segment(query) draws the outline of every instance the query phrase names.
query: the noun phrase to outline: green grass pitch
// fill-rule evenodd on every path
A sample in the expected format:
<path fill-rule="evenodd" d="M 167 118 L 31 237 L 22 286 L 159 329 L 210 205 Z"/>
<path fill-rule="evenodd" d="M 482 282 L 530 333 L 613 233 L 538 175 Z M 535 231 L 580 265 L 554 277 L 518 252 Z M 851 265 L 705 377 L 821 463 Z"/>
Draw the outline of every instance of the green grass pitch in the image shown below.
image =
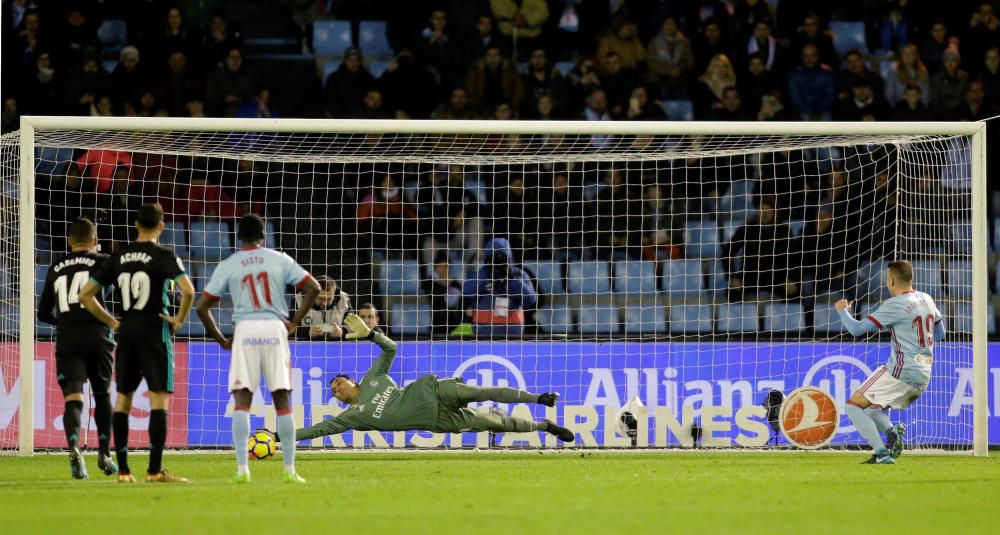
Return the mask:
<path fill-rule="evenodd" d="M 894 466 L 858 465 L 864 454 L 788 452 L 761 453 L 661 452 L 626 453 L 567 450 L 558 452 L 362 453 L 304 454 L 297 459 L 298 470 L 309 482 L 305 485 L 280 484 L 281 461 L 276 459 L 252 462 L 253 483 L 237 486 L 227 482 L 236 469 L 230 455 L 166 455 L 165 467 L 192 480 L 190 485 L 119 484 L 97 472 L 95 456 L 87 455 L 91 481 L 71 481 L 65 455 L 39 455 L 32 458 L 0 457 L 0 518 L 7 533 L 111 533 L 120 532 L 179 533 L 582 533 L 996 533 L 1000 515 L 1000 457 L 906 455 Z M 145 455 L 132 455 L 137 471 L 146 465 Z"/>

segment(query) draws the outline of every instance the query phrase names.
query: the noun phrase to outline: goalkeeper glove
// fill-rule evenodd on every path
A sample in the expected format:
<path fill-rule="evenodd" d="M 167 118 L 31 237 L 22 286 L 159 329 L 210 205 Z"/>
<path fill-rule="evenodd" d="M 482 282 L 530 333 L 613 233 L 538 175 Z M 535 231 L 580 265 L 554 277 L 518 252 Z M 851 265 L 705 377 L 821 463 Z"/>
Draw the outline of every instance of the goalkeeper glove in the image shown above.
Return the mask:
<path fill-rule="evenodd" d="M 276 433 L 269 430 L 265 428 L 259 428 L 253 433 L 255 434 L 259 433 L 263 433 L 270 436 L 276 443 L 280 443 L 280 437 Z"/>
<path fill-rule="evenodd" d="M 348 340 L 361 339 L 367 339 L 371 332 L 371 330 L 360 317 L 353 313 L 347 315 L 344 320 L 344 323 L 350 332 L 346 334 L 345 338 Z"/>

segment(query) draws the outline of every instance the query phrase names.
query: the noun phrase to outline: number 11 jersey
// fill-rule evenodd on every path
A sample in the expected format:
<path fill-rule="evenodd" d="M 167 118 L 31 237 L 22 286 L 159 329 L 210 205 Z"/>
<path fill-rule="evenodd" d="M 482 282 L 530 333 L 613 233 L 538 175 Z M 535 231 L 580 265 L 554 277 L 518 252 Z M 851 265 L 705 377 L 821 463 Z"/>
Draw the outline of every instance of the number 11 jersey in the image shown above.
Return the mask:
<path fill-rule="evenodd" d="M 311 278 L 310 274 L 285 253 L 263 247 L 245 247 L 224 260 L 217 266 L 203 292 L 206 297 L 215 300 L 221 299 L 227 291 L 232 295 L 234 310 L 233 319 L 234 323 L 243 320 L 287 319 L 288 315 L 288 305 L 284 293 L 286 286 L 291 285 L 299 288 Z"/>
<path fill-rule="evenodd" d="M 117 287 L 119 296 L 121 329 L 126 330 L 148 329 L 158 334 L 163 328 L 164 320 L 159 315 L 168 313 L 170 284 L 183 277 L 187 276 L 182 262 L 172 250 L 153 242 L 135 242 L 126 245 L 112 256 L 92 278 L 94 282 L 102 287 L 113 285 Z"/>

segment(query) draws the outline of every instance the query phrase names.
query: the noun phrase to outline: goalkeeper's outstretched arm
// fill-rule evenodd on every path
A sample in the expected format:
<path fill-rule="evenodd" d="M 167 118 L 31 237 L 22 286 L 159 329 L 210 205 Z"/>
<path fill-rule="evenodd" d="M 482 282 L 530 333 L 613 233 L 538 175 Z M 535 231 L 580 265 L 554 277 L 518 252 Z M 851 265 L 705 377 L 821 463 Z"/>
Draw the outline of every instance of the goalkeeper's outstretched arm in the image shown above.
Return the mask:
<path fill-rule="evenodd" d="M 844 299 L 840 299 L 835 305 L 835 307 L 841 320 L 844 324 L 846 329 L 854 336 L 860 336 L 869 333 L 877 332 L 881 329 L 867 318 L 859 321 L 853 318 L 850 309 L 850 302 Z"/>
<path fill-rule="evenodd" d="M 320 437 L 330 435 L 341 433 L 351 428 L 349 425 L 337 417 L 333 417 L 324 420 L 310 427 L 306 428 L 297 429 L 295 435 L 296 442 L 304 440 L 309 440 Z"/>
<path fill-rule="evenodd" d="M 375 342 L 382 350 L 380 355 L 365 375 L 384 375 L 388 373 L 397 351 L 397 347 L 394 341 L 383 334 L 369 328 L 360 317 L 352 313 L 345 317 L 344 322 L 349 331 L 345 338 L 349 340 L 365 339 Z"/>

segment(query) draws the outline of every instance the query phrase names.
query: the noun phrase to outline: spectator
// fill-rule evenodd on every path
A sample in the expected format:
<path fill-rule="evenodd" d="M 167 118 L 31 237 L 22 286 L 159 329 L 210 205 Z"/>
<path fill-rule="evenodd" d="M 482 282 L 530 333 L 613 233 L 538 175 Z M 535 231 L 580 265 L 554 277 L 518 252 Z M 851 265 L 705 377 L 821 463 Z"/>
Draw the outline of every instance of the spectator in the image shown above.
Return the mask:
<path fill-rule="evenodd" d="M 1000 108 L 1000 48 L 993 46 L 986 50 L 983 64 L 976 78 L 978 80 L 983 82 L 983 88 L 987 105 L 996 108 Z"/>
<path fill-rule="evenodd" d="M 466 90 L 461 87 L 455 87 L 452 91 L 448 104 L 436 111 L 434 115 L 434 119 L 478 119 L 479 115 L 473 106 L 469 105 L 466 95 Z"/>
<path fill-rule="evenodd" d="M 965 98 L 965 102 L 955 110 L 954 116 L 957 120 L 966 121 L 979 121 L 990 117 L 996 115 L 996 111 L 986 105 L 983 84 L 980 80 L 974 80 L 968 84 L 968 89 Z"/>
<path fill-rule="evenodd" d="M 992 2 L 986 1 L 980 1 L 976 12 L 971 16 L 965 36 L 962 42 L 962 53 L 967 58 L 968 66 L 973 67 L 978 66 L 982 60 L 988 47 L 1000 44 L 1000 21 L 994 13 L 994 8 Z"/>
<path fill-rule="evenodd" d="M 840 121 L 880 121 L 889 120 L 892 116 L 889 106 L 885 103 L 880 94 L 875 93 L 870 83 L 862 78 L 858 78 L 852 90 L 852 99 L 839 101 L 833 110 L 833 119 Z"/>
<path fill-rule="evenodd" d="M 646 49 L 638 38 L 638 31 L 635 24 L 619 17 L 612 25 L 612 30 L 601 37 L 598 42 L 597 56 L 601 73 L 605 74 L 609 72 L 609 59 L 612 52 L 618 56 L 621 69 L 639 69 L 644 66 Z"/>
<path fill-rule="evenodd" d="M 517 58 L 518 54 L 514 44 L 518 49 L 533 50 L 540 46 L 543 28 L 549 17 L 548 5 L 545 0 L 490 0 L 490 5 L 493 15 L 498 23 L 500 33 L 507 41 L 512 42 L 508 49 L 512 51 L 512 57 Z M 516 27 L 516 40 L 513 34 Z"/>
<path fill-rule="evenodd" d="M 204 101 L 196 99 L 188 102 L 185 106 L 185 115 L 182 116 L 191 117 L 206 117 L 204 109 Z"/>
<path fill-rule="evenodd" d="M 243 39 L 240 32 L 232 30 L 224 13 L 216 10 L 212 15 L 208 25 L 208 29 L 201 42 L 200 56 L 204 63 L 204 71 L 210 73 L 221 67 L 228 65 L 234 49 L 242 50 L 243 44 Z"/>
<path fill-rule="evenodd" d="M 836 92 L 834 84 L 834 76 L 832 70 L 828 67 L 819 63 L 819 53 L 817 47 L 813 44 L 807 44 L 802 50 L 802 65 L 794 70 L 789 76 L 789 101 L 800 112 L 802 120 L 826 121 L 831 119 L 831 111 L 836 101 Z"/>
<path fill-rule="evenodd" d="M 911 83 L 918 85 L 924 98 L 928 98 L 930 86 L 930 75 L 920 59 L 918 48 L 913 44 L 908 44 L 901 49 L 899 59 L 894 63 L 885 85 L 885 94 L 886 100 L 890 105 L 894 105 L 904 98 L 904 92 Z"/>
<path fill-rule="evenodd" d="M 705 72 L 694 86 L 692 90 L 692 100 L 696 119 L 706 119 L 716 110 L 721 109 L 723 92 L 726 88 L 735 86 L 737 82 L 736 76 L 729 58 L 724 55 L 716 55 L 711 61 Z"/>
<path fill-rule="evenodd" d="M 371 88 L 366 93 L 362 101 L 362 109 L 357 116 L 358 118 L 369 119 L 390 119 L 394 117 L 394 113 L 384 107 L 382 93 L 379 89 Z"/>
<path fill-rule="evenodd" d="M 562 105 L 565 105 L 568 92 L 565 80 L 559 70 L 549 63 L 544 49 L 539 48 L 531 52 L 527 70 L 523 75 L 523 85 L 525 89 L 526 97 L 523 104 L 524 115 L 530 115 L 531 111 L 538 109 L 538 100 L 543 96 L 547 96 L 557 101 Z"/>
<path fill-rule="evenodd" d="M 152 91 L 148 90 L 141 90 L 139 95 L 135 101 L 126 103 L 125 110 L 125 115 L 131 117 L 167 117 L 168 113 L 157 101 L 155 96 Z"/>
<path fill-rule="evenodd" d="M 349 48 L 346 52 L 343 60 L 337 70 L 328 76 L 324 85 L 324 102 L 326 110 L 330 117 L 337 118 L 348 118 L 356 115 L 362 110 L 362 100 L 367 91 L 375 85 L 375 80 L 362 62 L 360 51 L 355 48 Z"/>
<path fill-rule="evenodd" d="M 763 96 L 761 106 L 757 113 L 756 117 L 758 121 L 796 121 L 801 119 L 801 113 L 793 108 L 786 106 L 783 93 L 779 89 L 775 89 L 769 94 Z"/>
<path fill-rule="evenodd" d="M 753 35 L 749 37 L 744 51 L 742 64 L 744 68 L 749 63 L 749 59 L 752 55 L 759 54 L 764 60 L 766 70 L 779 76 L 783 76 L 787 71 L 787 62 L 786 52 L 779 42 L 772 36 L 770 23 L 769 19 L 755 22 Z"/>
<path fill-rule="evenodd" d="M 788 254 L 791 244 L 791 235 L 788 225 L 776 221 L 777 213 L 773 205 L 763 201 L 757 214 L 736 231 L 730 241 L 723 246 L 722 257 L 723 266 L 728 280 L 730 301 L 743 301 L 770 295 L 787 298 L 797 297 L 799 290 L 799 285 L 789 270 Z"/>
<path fill-rule="evenodd" d="M 742 99 L 739 90 L 736 86 L 731 86 L 723 90 L 723 95 L 721 101 L 721 107 L 712 111 L 710 115 L 710 119 L 716 121 L 747 121 L 752 119 L 744 113 Z"/>
<path fill-rule="evenodd" d="M 120 59 L 111 77 L 112 96 L 117 113 L 123 114 L 128 104 L 137 100 L 144 88 L 148 87 L 148 81 L 144 68 L 140 63 L 140 57 L 139 50 L 133 46 L 125 46 L 120 53 Z"/>
<path fill-rule="evenodd" d="M 497 120 L 512 120 L 517 118 L 515 115 L 513 108 L 510 103 L 504 102 L 499 102 L 496 106 L 491 116 L 492 119 Z"/>
<path fill-rule="evenodd" d="M 808 45 L 814 45 L 818 53 L 819 63 L 827 66 L 834 72 L 838 71 L 840 66 L 840 59 L 833 45 L 833 40 L 829 33 L 822 29 L 820 17 L 815 13 L 808 13 L 804 18 L 800 27 L 792 39 L 791 50 L 803 50 Z"/>
<path fill-rule="evenodd" d="M 448 22 L 447 13 L 442 9 L 434 9 L 431 14 L 428 26 L 422 30 L 418 39 L 416 49 L 418 57 L 436 73 L 443 85 L 450 86 L 461 82 L 464 74 L 459 61 L 461 52 L 460 43 L 447 26 Z"/>
<path fill-rule="evenodd" d="M 525 94 L 524 86 L 515 66 L 501 55 L 500 47 L 489 47 L 482 60 L 475 65 L 469 73 L 465 82 L 466 93 L 471 104 L 488 110 L 493 108 L 502 101 L 510 102 L 514 108 L 519 108 L 524 100 Z"/>
<path fill-rule="evenodd" d="M 360 305 L 357 310 L 357 313 L 360 319 L 372 330 L 378 332 L 382 332 L 381 325 L 381 320 L 378 309 L 371 302 L 365 302 Z"/>
<path fill-rule="evenodd" d="M 529 110 L 524 117 L 525 119 L 540 120 L 557 120 L 561 119 L 561 115 L 556 110 L 554 99 L 548 95 L 541 95 L 538 99 L 534 110 Z"/>
<path fill-rule="evenodd" d="M 405 202 L 399 184 L 390 173 L 381 174 L 380 180 L 370 193 L 364 196 L 358 206 L 356 217 L 359 235 L 367 238 L 367 243 L 362 242 L 359 247 L 363 249 L 384 251 L 389 250 L 403 250 L 413 246 L 412 242 L 417 230 L 417 212 Z"/>
<path fill-rule="evenodd" d="M 922 60 L 929 72 L 933 74 L 937 73 L 943 69 L 943 65 L 942 61 L 943 55 L 949 48 L 957 47 L 957 40 L 948 37 L 948 29 L 943 19 L 938 19 L 933 22 L 928 36 L 921 45 L 920 51 Z"/>
<path fill-rule="evenodd" d="M 595 246 L 597 256 L 602 259 L 619 260 L 629 258 L 636 259 L 641 258 L 642 236 L 641 197 L 627 185 L 625 170 L 617 168 L 611 168 L 604 172 L 604 183 L 586 209 L 586 229 L 589 243 Z"/>
<path fill-rule="evenodd" d="M 601 77 L 601 86 L 606 94 L 610 113 L 616 117 L 622 116 L 626 109 L 632 90 L 639 84 L 641 79 L 639 74 L 635 69 L 622 66 L 619 55 L 615 52 L 610 52 L 605 59 L 605 72 Z"/>
<path fill-rule="evenodd" d="M 56 43 L 57 54 L 64 61 L 75 63 L 85 56 L 86 52 L 98 49 L 96 18 L 89 17 L 84 9 L 74 6 L 69 6 L 66 12 L 64 23 L 51 37 Z"/>
<path fill-rule="evenodd" d="M 431 73 L 417 64 L 413 55 L 410 51 L 404 49 L 390 61 L 386 71 L 379 79 L 379 86 L 383 92 L 386 108 L 397 112 L 402 111 L 409 116 L 416 118 L 428 118 L 435 109 L 440 86 Z"/>
<path fill-rule="evenodd" d="M 856 240 L 850 239 L 845 219 L 834 219 L 834 208 L 830 205 L 821 205 L 814 220 L 807 223 L 798 241 L 797 250 L 800 269 L 799 280 L 803 281 L 803 295 L 810 298 L 831 293 L 849 292 L 845 297 L 853 300 L 858 253 Z M 830 251 L 838 251 L 836 255 L 831 256 Z M 789 266 L 793 271 L 795 266 Z"/>
<path fill-rule="evenodd" d="M 896 104 L 894 111 L 894 120 L 899 121 L 929 121 L 933 119 L 932 113 L 924 102 L 925 98 L 919 85 L 915 84 L 910 84 L 904 92 L 904 98 Z"/>
<path fill-rule="evenodd" d="M 99 95 L 109 94 L 111 87 L 111 80 L 109 74 L 101 68 L 98 56 L 91 54 L 85 57 L 79 69 L 68 77 L 66 93 L 65 110 L 72 115 L 89 115 L 93 101 Z"/>
<path fill-rule="evenodd" d="M 109 95 L 100 95 L 91 103 L 90 116 L 99 117 L 110 117 L 115 115 L 113 101 Z"/>
<path fill-rule="evenodd" d="M 431 216 L 430 221 L 431 227 L 422 244 L 422 261 L 426 263 L 432 262 L 438 250 L 445 249 L 460 252 L 463 262 L 468 265 L 474 265 L 481 245 L 481 226 L 484 208 L 479 199 L 465 184 L 465 171 L 461 165 L 452 165 L 448 167 L 446 176 L 429 185 L 424 184 L 419 195 L 422 203 L 430 209 Z"/>
<path fill-rule="evenodd" d="M 869 69 L 861 53 L 855 49 L 845 56 L 844 68 L 837 79 L 838 100 L 846 100 L 850 98 L 855 84 L 858 80 L 862 80 L 866 81 L 875 93 L 880 96 L 885 94 L 884 86 L 884 82 L 879 74 Z"/>
<path fill-rule="evenodd" d="M 318 275 L 316 279 L 321 289 L 313 305 L 296 330 L 296 338 L 321 341 L 342 339 L 343 333 L 342 327 L 344 318 L 351 310 L 350 295 L 338 287 L 337 281 L 325 275 Z M 297 292 L 294 298 L 296 310 L 302 307 L 302 295 Z M 294 315 L 294 309 L 289 316 Z"/>
<path fill-rule="evenodd" d="M 886 13 L 880 25 L 880 37 L 879 42 L 881 50 L 890 52 L 901 49 L 910 43 L 910 24 L 904 17 L 903 11 L 897 6 L 891 6 Z"/>
<path fill-rule="evenodd" d="M 92 189 L 86 189 L 78 167 L 72 164 L 66 167 L 64 177 L 52 177 L 49 188 L 39 189 L 36 198 L 36 204 L 43 218 L 47 211 L 53 250 L 61 252 L 66 250 L 66 238 L 69 223 L 79 216 L 83 215 L 91 219 L 95 219 L 95 211 L 96 199 Z"/>
<path fill-rule="evenodd" d="M 27 67 L 34 63 L 43 45 L 44 36 L 40 14 L 34 9 L 27 9 L 22 16 L 20 24 L 15 29 L 15 34 L 12 39 L 8 37 L 4 43 L 4 60 L 11 64 Z M 56 47 L 57 52 L 62 53 L 62 48 Z M 62 64 L 72 64 L 67 61 Z"/>
<path fill-rule="evenodd" d="M 460 282 L 451 278 L 449 261 L 447 251 L 438 251 L 435 257 L 429 277 L 421 279 L 421 287 L 423 294 L 430 297 L 432 315 L 433 333 L 439 336 L 446 335 L 465 321 L 465 315 L 463 301 L 463 289 Z"/>
<path fill-rule="evenodd" d="M 133 240 L 135 236 L 134 223 L 134 215 L 142 203 L 141 191 L 136 191 L 136 185 L 130 180 L 130 167 L 120 166 L 114 170 L 111 190 L 105 194 L 97 196 L 95 223 L 99 223 L 98 228 L 99 239 L 107 244 L 109 251 L 116 251 L 123 245 Z"/>
<path fill-rule="evenodd" d="M 777 76 L 766 70 L 764 60 L 758 53 L 750 57 L 746 72 L 740 77 L 738 86 L 744 105 L 744 113 L 749 117 L 756 117 L 761 106 L 763 96 L 770 94 L 780 86 Z"/>
<path fill-rule="evenodd" d="M 736 3 L 733 15 L 733 19 L 737 30 L 737 34 L 739 38 L 744 39 L 748 38 L 758 22 L 763 22 L 770 23 L 771 17 L 770 8 L 764 0 L 741 0 Z"/>
<path fill-rule="evenodd" d="M 641 85 L 636 87 L 632 90 L 627 109 L 625 113 L 624 118 L 628 120 L 647 121 L 655 121 L 668 120 L 666 113 L 660 106 L 658 101 L 651 100 L 646 87 Z"/>
<path fill-rule="evenodd" d="M 25 113 L 32 115 L 58 115 L 62 110 L 64 91 L 64 78 L 60 68 L 53 64 L 50 52 L 42 50 L 38 54 L 32 69 L 28 70 L 21 84 L 19 101 Z"/>
<path fill-rule="evenodd" d="M 186 28 L 184 17 L 179 7 L 170 7 L 167 11 L 165 19 L 161 30 L 152 43 L 154 62 L 158 64 L 168 60 L 169 56 L 176 52 L 180 52 L 187 56 L 195 49 L 195 42 L 194 35 Z"/>
<path fill-rule="evenodd" d="M 687 83 L 689 74 L 694 64 L 694 59 L 690 42 L 680 31 L 675 17 L 668 17 L 663 21 L 660 32 L 649 42 L 646 56 L 648 61 L 648 80 L 655 85 L 656 95 L 660 98 L 673 99 L 684 99 L 688 97 Z"/>
<path fill-rule="evenodd" d="M 957 51 L 950 49 L 942 55 L 943 70 L 935 74 L 931 79 L 930 98 L 931 111 L 939 118 L 946 119 L 951 117 L 953 111 L 961 105 L 968 91 L 969 80 L 966 72 L 960 68 L 960 57 Z"/>
<path fill-rule="evenodd" d="M 480 14 L 477 19 L 475 28 L 467 43 L 462 47 L 466 52 L 460 67 L 459 71 L 467 71 L 470 66 L 485 55 L 487 50 L 492 47 L 502 47 L 500 36 L 495 26 L 493 17 L 488 14 Z"/>
<path fill-rule="evenodd" d="M 644 193 L 642 206 L 643 250 L 643 259 L 648 260 L 681 259 L 684 254 L 682 249 L 685 209 L 683 201 L 672 197 L 669 191 L 665 192 L 663 186 L 654 182 L 646 186 Z"/>
<path fill-rule="evenodd" d="M 473 309 L 472 318 L 476 335 L 485 337 L 500 336 L 519 336 L 523 334 L 525 321 L 524 310 L 533 308 L 537 302 L 537 294 L 526 272 L 514 265 L 514 256 L 509 243 L 504 238 L 494 238 L 487 243 L 483 252 L 483 265 L 463 285 L 463 297 L 467 306 Z"/>
<path fill-rule="evenodd" d="M 593 91 L 596 88 L 600 87 L 601 81 L 596 69 L 596 64 L 592 58 L 586 57 L 579 60 L 569 72 L 567 78 L 569 82 L 570 98 L 570 102 L 564 105 L 565 109 L 576 110 L 583 106 L 586 99 Z"/>
<path fill-rule="evenodd" d="M 228 51 L 224 66 L 218 67 L 208 76 L 206 86 L 206 103 L 207 113 L 216 116 L 232 117 L 240 106 L 252 97 L 257 87 L 256 77 L 244 63 L 241 49 L 233 48 Z"/>
<path fill-rule="evenodd" d="M 712 59 L 719 55 L 725 55 L 728 59 L 732 54 L 732 47 L 718 20 L 714 19 L 707 19 L 700 34 L 695 35 L 692 45 L 692 50 L 695 62 L 693 69 L 694 73 L 704 72 L 708 69 Z"/>
<path fill-rule="evenodd" d="M 521 252 L 534 249 L 538 246 L 537 239 L 539 216 L 537 195 L 533 188 L 530 192 L 525 186 L 524 177 L 520 175 L 512 175 L 507 185 L 499 189 L 494 197 L 493 208 L 493 236 L 506 238 L 511 244 L 515 251 Z"/>
<path fill-rule="evenodd" d="M 233 198 L 218 185 L 209 182 L 206 176 L 201 175 L 193 178 L 188 189 L 189 208 L 189 214 L 193 220 L 202 219 L 220 219 L 224 221 L 233 221 L 243 215 L 244 211 Z"/>
<path fill-rule="evenodd" d="M 169 53 L 167 64 L 168 68 L 159 81 L 156 93 L 159 101 L 163 104 L 170 116 L 186 116 L 186 105 L 193 100 L 200 100 L 204 98 L 204 77 L 193 75 L 188 65 L 188 58 L 185 52 L 178 50 Z"/>
<path fill-rule="evenodd" d="M 120 166 L 131 167 L 132 163 L 131 157 L 128 152 L 105 149 L 92 149 L 87 151 L 75 161 L 76 166 L 82 176 L 93 179 L 94 184 L 92 187 L 88 185 L 86 189 L 100 193 L 106 192 L 111 189 L 116 169 Z"/>
<path fill-rule="evenodd" d="M 265 86 L 261 86 L 257 91 L 255 97 L 238 109 L 235 114 L 235 117 L 244 118 L 280 118 L 281 114 L 272 106 L 270 90 Z"/>

